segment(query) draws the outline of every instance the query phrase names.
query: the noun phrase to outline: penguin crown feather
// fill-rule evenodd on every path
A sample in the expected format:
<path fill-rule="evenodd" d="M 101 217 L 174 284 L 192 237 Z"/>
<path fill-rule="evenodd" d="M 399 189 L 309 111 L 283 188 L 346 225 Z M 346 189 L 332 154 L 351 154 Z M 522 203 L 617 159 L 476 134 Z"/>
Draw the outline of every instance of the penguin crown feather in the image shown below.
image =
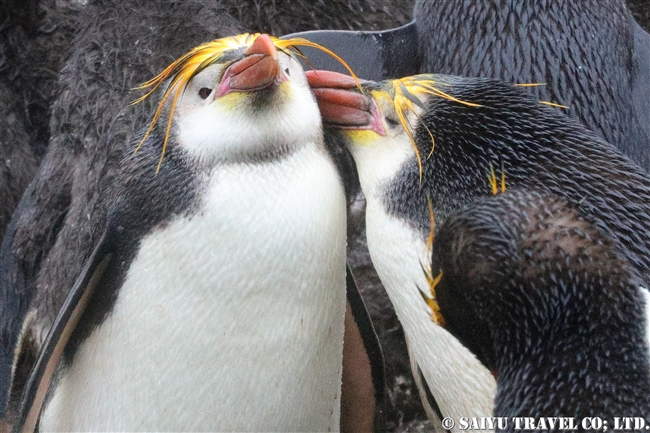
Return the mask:
<path fill-rule="evenodd" d="M 461 100 L 456 98 L 440 89 L 448 84 L 436 79 L 436 75 L 432 74 L 422 74 L 380 82 L 377 91 L 386 94 L 391 100 L 399 120 L 411 142 L 415 151 L 420 171 L 420 181 L 422 178 L 422 161 L 418 149 L 414 135 L 414 128 L 407 119 L 406 114 L 409 110 L 419 118 L 415 110 L 415 106 L 426 109 L 420 97 L 423 95 L 431 95 L 459 103 L 471 107 L 480 107 L 481 105 Z M 420 122 L 427 130 L 431 138 L 432 146 L 429 156 L 434 152 L 435 142 L 433 135 L 423 122 Z"/>
<path fill-rule="evenodd" d="M 420 97 L 424 95 L 432 95 L 470 107 L 479 107 L 483 105 L 461 100 L 442 90 L 438 87 L 450 86 L 450 84 L 440 80 L 440 76 L 433 74 L 421 74 L 397 79 L 384 81 L 376 84 L 377 87 L 373 90 L 387 95 L 391 100 L 399 120 L 411 142 L 415 151 L 420 171 L 420 180 L 422 180 L 422 162 L 414 135 L 415 128 L 410 123 L 406 115 L 410 111 L 419 119 L 414 107 L 426 108 Z M 435 146 L 435 141 L 432 133 L 424 122 L 419 122 L 425 127 L 431 139 L 432 147 L 427 159 L 433 153 Z M 538 101 L 542 104 L 560 108 L 568 109 L 567 106 L 547 101 Z M 546 83 L 525 83 L 513 85 L 517 87 L 525 87 L 542 86 Z"/>
<path fill-rule="evenodd" d="M 249 47 L 261 34 L 259 33 L 251 34 L 247 33 L 214 40 L 196 47 L 174 61 L 155 77 L 135 88 L 135 90 L 149 89 L 144 95 L 133 101 L 131 105 L 140 103 L 150 96 L 167 80 L 169 81 L 147 130 L 136 149 L 138 151 L 155 126 L 161 115 L 166 102 L 172 97 L 172 101 L 162 151 L 156 172 L 159 171 L 168 141 L 172 123 L 174 111 L 180 97 L 192 78 L 209 66 L 220 62 L 226 53 L 234 50 Z M 318 44 L 302 38 L 281 39 L 271 36 L 272 42 L 280 51 L 303 58 L 308 65 L 309 63 L 298 47 L 305 46 L 318 49 L 333 57 L 343 65 L 358 83 L 357 77 L 344 60 L 330 50 Z"/>

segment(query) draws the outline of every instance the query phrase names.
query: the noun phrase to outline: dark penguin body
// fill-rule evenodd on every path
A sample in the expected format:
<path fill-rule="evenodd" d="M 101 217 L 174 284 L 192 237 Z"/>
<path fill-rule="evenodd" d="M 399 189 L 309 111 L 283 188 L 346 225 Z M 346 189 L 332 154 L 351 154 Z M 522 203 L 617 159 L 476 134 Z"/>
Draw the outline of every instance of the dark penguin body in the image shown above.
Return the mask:
<path fill-rule="evenodd" d="M 34 175 L 46 150 L 49 137 L 48 127 L 51 103 L 55 96 L 58 72 L 63 62 L 64 53 L 72 42 L 74 29 L 72 23 L 78 11 L 63 2 L 52 0 L 38 0 L 20 1 L 8 0 L 0 4 L 0 97 L 1 110 L 0 117 L 0 221 L 0 241 L 23 192 Z"/>
<path fill-rule="evenodd" d="M 498 378 L 494 413 L 495 417 L 533 417 L 536 421 L 544 417 L 574 417 L 576 427 L 585 417 L 599 417 L 614 429 L 614 417 L 641 417 L 650 424 L 650 357 L 648 335 L 649 295 L 638 272 L 620 253 L 611 238 L 586 220 L 577 206 L 555 196 L 511 189 L 494 197 L 482 198 L 454 212 L 437 228 L 432 251 L 432 272 L 442 271 L 442 277 L 435 287 L 435 296 L 445 328 L 465 343 Z M 511 418 L 509 425 L 502 431 L 516 431 Z"/>
<path fill-rule="evenodd" d="M 432 0 L 419 0 L 415 8 L 421 62 L 419 72 L 477 77 L 491 77 L 514 83 L 547 83 L 532 91 L 538 98 L 569 106 L 568 113 L 616 147 L 646 169 L 650 169 L 650 35 L 637 24 L 623 0 L 586 2 L 562 1 L 509 2 L 503 1 L 470 1 L 444 2 Z"/>
<path fill-rule="evenodd" d="M 414 349 L 414 360 L 423 372 L 444 417 L 463 403 L 480 416 L 489 416 L 491 401 L 487 369 L 475 364 L 454 375 L 469 388 L 459 395 L 445 395 L 443 378 L 454 377 L 453 373 L 435 376 L 450 356 L 455 362 L 471 363 L 457 346 L 452 354 L 444 352 L 451 347 L 443 333 L 429 325 L 431 312 L 421 298 L 429 296 L 422 269 L 426 267 L 432 219 L 438 224 L 456 209 L 492 193 L 488 179 L 491 166 L 499 178 L 503 173 L 508 188 L 533 189 L 558 196 L 579 207 L 585 219 L 602 231 L 611 235 L 617 248 L 640 276 L 645 286 L 650 280 L 650 204 L 650 181 L 644 171 L 595 134 L 554 108 L 546 106 L 520 88 L 492 79 L 430 75 L 416 76 L 378 84 L 366 83 L 366 96 L 356 92 L 350 79 L 336 74 L 317 71 L 308 75 L 317 96 L 325 121 L 342 128 L 358 169 L 361 186 L 367 201 L 366 217 L 368 244 L 373 261 Z M 465 377 L 476 374 L 483 379 Z"/>

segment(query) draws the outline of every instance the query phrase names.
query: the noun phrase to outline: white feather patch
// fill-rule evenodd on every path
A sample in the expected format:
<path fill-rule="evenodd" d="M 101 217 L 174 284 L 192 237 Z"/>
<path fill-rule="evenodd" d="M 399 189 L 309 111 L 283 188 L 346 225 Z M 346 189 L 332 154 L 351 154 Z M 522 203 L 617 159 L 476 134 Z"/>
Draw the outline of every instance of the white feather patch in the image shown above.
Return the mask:
<path fill-rule="evenodd" d="M 389 216 L 385 211 L 381 202 L 375 198 L 368 196 L 367 209 L 367 239 L 372 261 L 389 296 L 405 332 L 411 353 L 420 369 L 443 415 L 457 420 L 461 417 L 492 417 L 496 384 L 494 378 L 469 350 L 443 328 L 433 323 L 430 312 L 419 291 L 429 288 L 421 264 L 429 261 L 426 245 L 420 235 L 399 219 Z"/>
<path fill-rule="evenodd" d="M 179 216 L 161 230 L 149 234 L 143 241 L 110 316 L 80 347 L 71 368 L 65 372 L 41 420 L 41 431 L 321 431 L 338 430 L 345 295 L 345 249 L 346 221 L 344 193 L 334 166 L 313 143 L 282 160 L 256 165 L 234 164 L 221 167 L 212 172 L 200 212 L 188 218 Z"/>

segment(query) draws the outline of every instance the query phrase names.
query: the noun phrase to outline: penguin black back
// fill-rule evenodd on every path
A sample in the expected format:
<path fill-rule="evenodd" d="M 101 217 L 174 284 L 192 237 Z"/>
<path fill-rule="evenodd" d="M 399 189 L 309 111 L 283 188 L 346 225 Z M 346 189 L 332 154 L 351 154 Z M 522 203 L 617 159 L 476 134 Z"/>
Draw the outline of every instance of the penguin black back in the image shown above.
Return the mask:
<path fill-rule="evenodd" d="M 421 59 L 420 72 L 490 77 L 516 83 L 547 83 L 533 91 L 539 98 L 567 105 L 569 114 L 619 148 L 646 169 L 650 169 L 650 112 L 648 104 L 650 97 L 650 37 L 634 20 L 623 0 L 589 2 L 561 1 L 512 2 L 508 1 L 449 1 L 419 0 L 415 6 Z"/>
<path fill-rule="evenodd" d="M 544 193 L 510 190 L 495 197 L 480 199 L 453 213 L 437 229 L 432 251 L 432 271 L 442 271 L 442 278 L 435 288 L 435 294 L 446 328 L 460 339 L 498 377 L 494 416 L 558 416 L 575 417 L 577 424 L 584 417 L 602 417 L 613 427 L 614 416 L 642 416 L 650 423 L 650 365 L 646 316 L 648 297 L 638 272 L 619 252 L 615 242 L 586 219 L 582 211 L 562 198 Z"/>
<path fill-rule="evenodd" d="M 423 175 L 426 185 L 421 188 L 419 167 L 414 158 L 406 163 L 384 192 L 385 205 L 392 214 L 417 223 L 422 233 L 428 233 L 429 225 L 426 194 L 430 193 L 436 215 L 443 218 L 448 212 L 489 193 L 485 179 L 490 166 L 504 174 L 509 187 L 538 189 L 552 193 L 579 204 L 586 217 L 602 230 L 613 235 L 621 251 L 640 272 L 647 285 L 650 279 L 650 183 L 644 171 L 599 137 L 556 109 L 541 104 L 533 97 L 517 87 L 493 79 L 452 77 L 435 75 L 443 90 L 458 99 L 481 105 L 473 108 L 439 97 L 430 97 L 416 132 L 416 141 L 420 155 L 429 155 L 434 137 L 435 147 L 429 158 L 423 162 Z"/>

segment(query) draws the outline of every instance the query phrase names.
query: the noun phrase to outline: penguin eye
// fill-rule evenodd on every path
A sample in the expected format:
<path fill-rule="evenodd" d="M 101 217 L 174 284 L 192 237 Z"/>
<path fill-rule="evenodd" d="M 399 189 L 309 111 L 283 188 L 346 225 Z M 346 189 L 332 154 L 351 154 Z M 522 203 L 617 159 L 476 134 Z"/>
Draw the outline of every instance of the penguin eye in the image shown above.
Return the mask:
<path fill-rule="evenodd" d="M 287 75 L 288 76 L 290 76 L 290 71 L 288 67 L 287 69 L 286 67 L 285 72 Z"/>
<path fill-rule="evenodd" d="M 389 126 L 394 127 L 398 126 L 400 123 L 399 121 L 391 117 L 386 117 L 385 119 Z"/>
<path fill-rule="evenodd" d="M 201 98 L 206 100 L 211 93 L 212 91 L 212 89 L 208 88 L 201 88 L 198 93 Z"/>

